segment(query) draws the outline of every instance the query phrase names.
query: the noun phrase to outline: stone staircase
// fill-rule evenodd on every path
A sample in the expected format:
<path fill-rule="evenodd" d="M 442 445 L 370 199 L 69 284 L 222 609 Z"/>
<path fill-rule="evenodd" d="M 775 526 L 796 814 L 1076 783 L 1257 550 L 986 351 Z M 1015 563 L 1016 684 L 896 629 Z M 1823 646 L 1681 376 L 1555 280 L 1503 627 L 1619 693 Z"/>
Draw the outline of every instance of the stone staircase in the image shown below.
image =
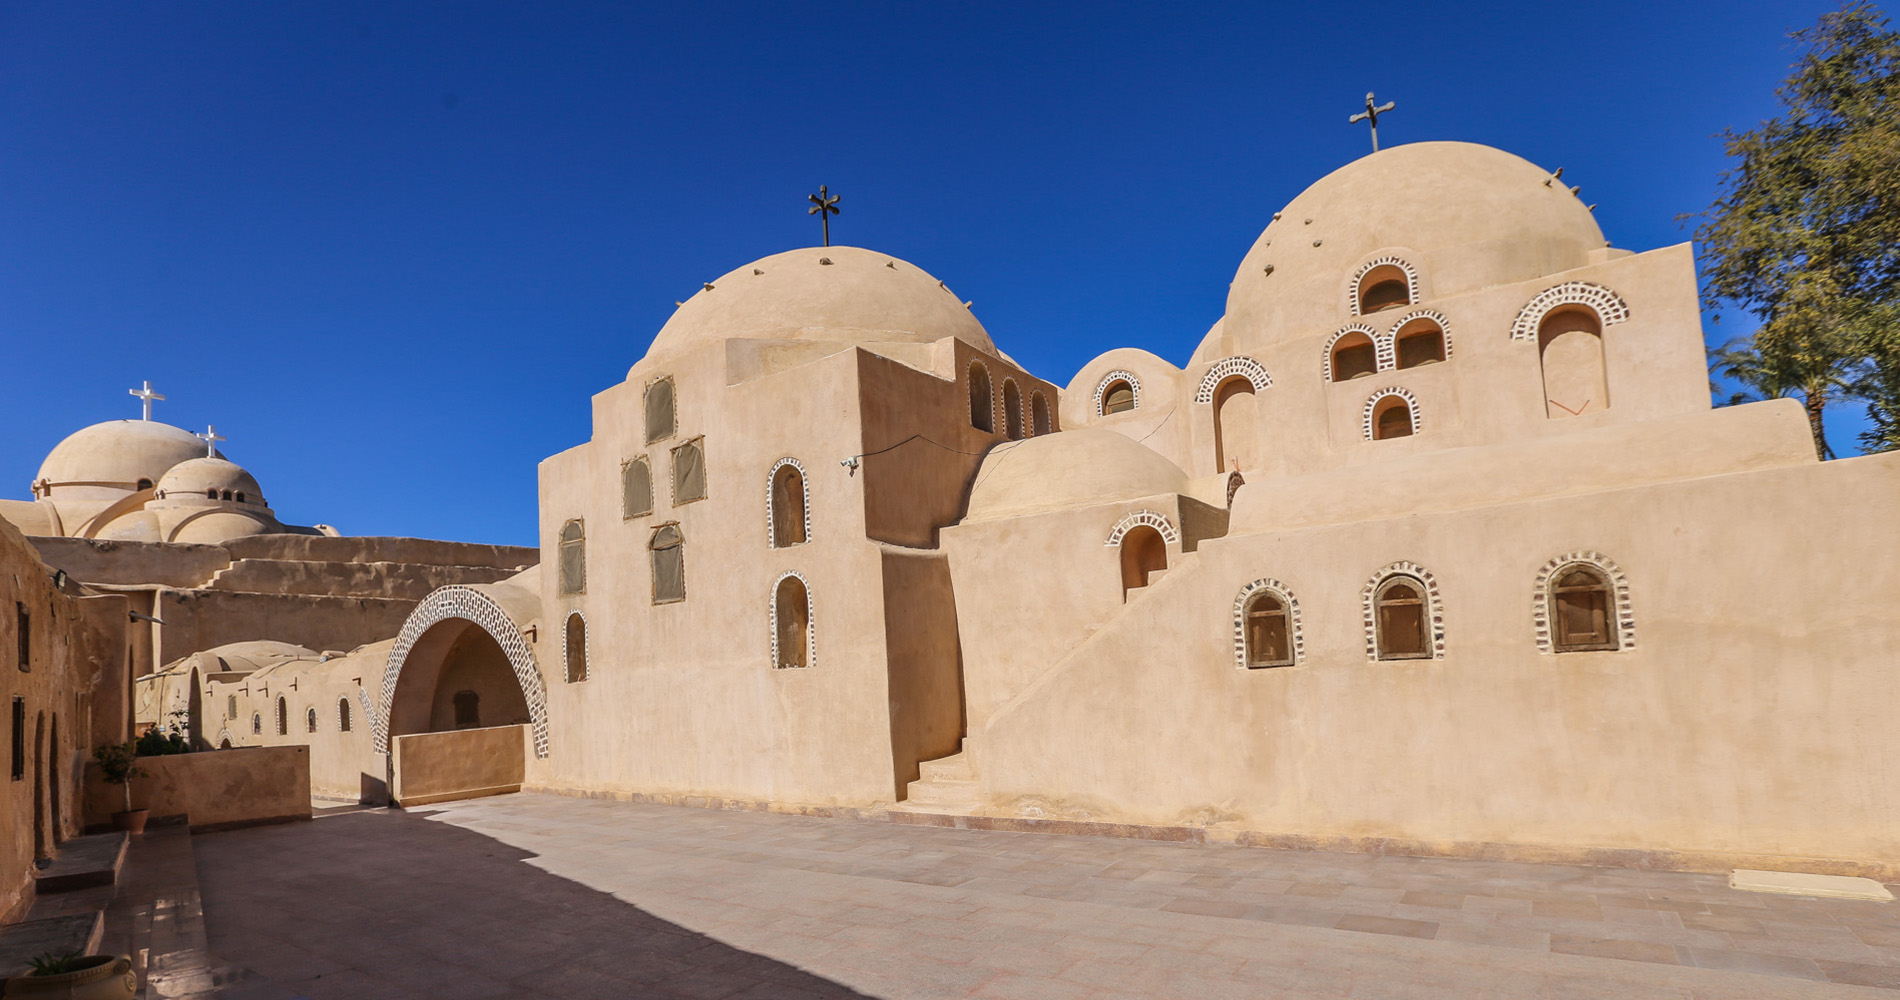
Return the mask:
<path fill-rule="evenodd" d="M 893 806 L 894 811 L 956 815 L 969 815 L 979 807 L 981 798 L 981 782 L 966 749 L 960 742 L 958 753 L 935 760 L 920 762 L 920 778 L 909 783 L 905 801 Z"/>
<path fill-rule="evenodd" d="M 128 834 L 116 832 L 70 839 L 59 847 L 50 865 L 34 872 L 34 898 L 23 921 L 0 926 L 0 979 L 20 974 L 33 957 L 50 952 L 60 954 L 75 951 L 97 953 L 105 930 L 104 912 L 112 901 L 127 851 Z"/>

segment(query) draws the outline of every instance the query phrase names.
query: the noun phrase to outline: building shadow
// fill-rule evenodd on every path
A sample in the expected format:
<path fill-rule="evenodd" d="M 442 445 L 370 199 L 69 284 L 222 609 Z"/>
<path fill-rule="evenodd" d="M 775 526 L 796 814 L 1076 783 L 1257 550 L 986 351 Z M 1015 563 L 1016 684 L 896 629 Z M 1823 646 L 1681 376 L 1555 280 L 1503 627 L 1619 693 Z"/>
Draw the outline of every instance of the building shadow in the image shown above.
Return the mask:
<path fill-rule="evenodd" d="M 373 996 L 387 1000 L 434 996 L 604 998 L 731 997 L 840 998 L 868 996 L 837 983 L 661 919 L 626 901 L 522 862 L 535 855 L 463 828 L 410 813 L 375 810 L 332 816 L 310 822 L 199 835 L 194 841 L 209 953 L 225 968 L 223 997 L 261 1000 Z"/>

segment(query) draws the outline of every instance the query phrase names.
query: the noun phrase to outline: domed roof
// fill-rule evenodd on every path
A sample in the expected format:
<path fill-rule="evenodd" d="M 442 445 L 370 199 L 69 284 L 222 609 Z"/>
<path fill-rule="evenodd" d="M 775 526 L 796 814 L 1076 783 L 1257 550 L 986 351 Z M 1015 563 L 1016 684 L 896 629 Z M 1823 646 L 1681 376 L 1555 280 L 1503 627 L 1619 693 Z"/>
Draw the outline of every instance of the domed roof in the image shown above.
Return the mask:
<path fill-rule="evenodd" d="M 172 530 L 166 542 L 216 545 L 233 539 L 271 533 L 272 524 L 249 513 L 231 509 L 208 508 L 208 513 L 189 518 Z"/>
<path fill-rule="evenodd" d="M 929 343 L 951 336 L 991 353 L 996 350 L 985 330 L 960 300 L 931 274 L 889 255 L 852 247 L 836 246 L 800 249 L 773 255 L 731 271 L 681 305 L 656 336 L 647 357 L 659 357 L 729 338 L 796 339 L 828 341 Z"/>
<path fill-rule="evenodd" d="M 1504 150 L 1465 142 L 1427 142 L 1391 147 L 1348 164 L 1311 185 L 1278 214 L 1245 257 L 1230 288 L 1225 322 L 1209 335 L 1223 338 L 1222 354 L 1327 333 L 1341 324 L 1355 272 L 1385 252 L 1423 268 L 1426 300 L 1519 281 L 1586 265 L 1589 252 L 1607 245 L 1593 215 L 1561 180 L 1547 184 L 1550 172 Z"/>
<path fill-rule="evenodd" d="M 985 520 L 1157 495 L 1187 492 L 1188 478 L 1180 468 L 1160 454 L 1122 434 L 1102 429 L 1080 428 L 999 445 L 990 451 L 981 464 L 972 490 L 966 520 Z"/>
<path fill-rule="evenodd" d="M 86 427 L 63 439 L 46 457 L 34 481 L 47 480 L 55 484 L 101 484 L 106 488 L 131 491 L 139 480 L 157 480 L 178 463 L 205 456 L 205 443 L 188 431 L 156 421 L 134 420 L 113 420 Z M 60 495 L 73 494 L 73 489 L 59 490 Z"/>
<path fill-rule="evenodd" d="M 176 464 L 157 483 L 156 490 L 163 499 L 205 498 L 209 491 L 244 493 L 247 501 L 262 503 L 261 489 L 255 478 L 240 466 L 221 458 L 200 457 Z"/>

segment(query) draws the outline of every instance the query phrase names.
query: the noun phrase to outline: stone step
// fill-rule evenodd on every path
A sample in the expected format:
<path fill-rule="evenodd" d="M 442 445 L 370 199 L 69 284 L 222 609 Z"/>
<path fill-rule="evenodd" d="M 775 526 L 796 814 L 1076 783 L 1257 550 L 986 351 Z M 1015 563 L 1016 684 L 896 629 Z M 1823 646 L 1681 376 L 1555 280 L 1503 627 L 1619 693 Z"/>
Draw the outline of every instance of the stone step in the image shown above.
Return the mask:
<path fill-rule="evenodd" d="M 980 798 L 980 783 L 974 780 L 956 781 L 919 781 L 910 782 L 906 801 L 917 805 L 975 804 Z"/>
<path fill-rule="evenodd" d="M 65 954 L 77 951 L 86 954 L 97 954 L 104 934 L 104 910 L 90 910 L 85 912 L 55 917 L 28 920 L 15 924 L 0 926 L 0 979 L 25 974 L 32 958 L 46 953 Z"/>
<path fill-rule="evenodd" d="M 48 868 L 34 872 L 36 894 L 45 895 L 116 883 L 124 858 L 129 835 L 122 831 L 75 838 L 62 843 Z"/>
<path fill-rule="evenodd" d="M 888 812 L 895 814 L 958 816 L 970 816 L 977 812 L 979 804 L 975 802 L 968 802 L 944 804 L 924 804 L 905 801 L 893 805 Z"/>
<path fill-rule="evenodd" d="M 961 752 L 935 760 L 920 762 L 921 781 L 975 781 L 976 777 L 974 766 L 965 752 Z"/>

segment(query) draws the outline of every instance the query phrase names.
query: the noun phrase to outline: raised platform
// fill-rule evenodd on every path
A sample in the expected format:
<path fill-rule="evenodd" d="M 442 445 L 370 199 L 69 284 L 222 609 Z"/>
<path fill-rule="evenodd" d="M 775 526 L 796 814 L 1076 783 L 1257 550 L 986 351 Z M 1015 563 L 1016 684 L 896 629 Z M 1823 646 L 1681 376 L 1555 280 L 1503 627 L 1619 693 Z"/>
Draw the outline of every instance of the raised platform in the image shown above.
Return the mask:
<path fill-rule="evenodd" d="M 30 920 L 15 924 L 0 926 L 0 977 L 17 976 L 27 971 L 31 959 L 45 953 L 64 954 L 77 951 L 87 954 L 97 953 L 104 931 L 104 914 L 102 910 L 90 910 L 85 912 Z"/>
<path fill-rule="evenodd" d="M 49 867 L 35 873 L 35 893 L 40 896 L 115 884 L 124 860 L 129 835 L 122 832 L 113 832 L 75 838 L 60 845 L 55 858 Z"/>

